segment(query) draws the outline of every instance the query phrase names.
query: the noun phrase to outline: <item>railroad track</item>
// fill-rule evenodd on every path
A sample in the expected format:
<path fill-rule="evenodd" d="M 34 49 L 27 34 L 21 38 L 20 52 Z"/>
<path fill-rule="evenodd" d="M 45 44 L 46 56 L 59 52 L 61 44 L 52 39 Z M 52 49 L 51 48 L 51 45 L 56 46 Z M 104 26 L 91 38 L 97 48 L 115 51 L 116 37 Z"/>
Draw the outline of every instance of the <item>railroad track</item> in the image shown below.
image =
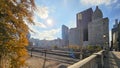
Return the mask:
<path fill-rule="evenodd" d="M 77 59 L 74 59 L 69 57 L 65 55 L 56 54 L 52 53 L 46 53 L 46 58 L 47 60 L 51 60 L 58 61 L 63 63 L 72 64 L 81 60 Z M 32 56 L 37 57 L 39 57 L 45 59 L 45 55 L 44 57 L 45 53 L 43 52 L 37 52 L 33 51 L 32 54 Z M 30 56 L 31 54 L 31 52 L 29 51 Z"/>

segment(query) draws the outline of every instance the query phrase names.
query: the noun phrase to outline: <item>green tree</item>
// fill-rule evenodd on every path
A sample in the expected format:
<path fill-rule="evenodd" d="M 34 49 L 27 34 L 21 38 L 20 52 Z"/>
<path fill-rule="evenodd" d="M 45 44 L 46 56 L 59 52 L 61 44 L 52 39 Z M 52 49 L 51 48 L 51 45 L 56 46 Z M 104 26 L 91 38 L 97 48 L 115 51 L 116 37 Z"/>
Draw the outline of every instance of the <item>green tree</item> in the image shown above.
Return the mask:
<path fill-rule="evenodd" d="M 87 50 L 92 53 L 93 53 L 97 52 L 101 50 L 101 47 L 97 45 L 96 46 L 90 45 L 88 47 L 87 45 Z"/>
<path fill-rule="evenodd" d="M 28 55 L 27 52 L 27 51 L 25 47 L 28 45 L 28 41 L 26 37 L 27 34 L 29 29 L 27 25 L 24 23 L 27 22 L 32 23 L 33 22 L 32 17 L 33 13 L 32 13 L 35 8 L 35 5 L 34 0 L 0 0 L 0 68 L 21 68 L 19 67 L 24 66 L 26 57 Z"/>

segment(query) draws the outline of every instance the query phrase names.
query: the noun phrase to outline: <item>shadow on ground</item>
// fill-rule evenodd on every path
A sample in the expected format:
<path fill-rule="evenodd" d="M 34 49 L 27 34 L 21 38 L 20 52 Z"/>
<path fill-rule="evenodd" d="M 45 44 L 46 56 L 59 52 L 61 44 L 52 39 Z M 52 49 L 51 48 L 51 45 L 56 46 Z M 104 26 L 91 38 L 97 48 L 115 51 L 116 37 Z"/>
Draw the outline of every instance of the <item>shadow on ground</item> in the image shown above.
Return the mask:
<path fill-rule="evenodd" d="M 119 68 L 120 68 L 120 58 L 118 58 L 113 52 L 112 54 L 118 67 Z"/>

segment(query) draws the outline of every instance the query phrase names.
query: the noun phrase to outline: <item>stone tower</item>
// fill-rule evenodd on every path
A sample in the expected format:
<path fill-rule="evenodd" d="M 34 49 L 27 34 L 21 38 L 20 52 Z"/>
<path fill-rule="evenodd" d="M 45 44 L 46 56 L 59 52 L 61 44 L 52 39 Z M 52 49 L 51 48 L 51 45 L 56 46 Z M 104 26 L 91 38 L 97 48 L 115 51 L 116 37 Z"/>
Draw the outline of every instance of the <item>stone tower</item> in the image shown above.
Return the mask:
<path fill-rule="evenodd" d="M 79 35 L 80 40 L 79 41 L 81 45 L 84 45 L 84 42 L 88 42 L 88 25 L 92 20 L 92 16 L 93 12 L 92 8 L 88 8 L 90 9 L 87 9 L 81 12 L 76 14 L 77 22 L 77 29 L 79 29 L 80 34 L 79 32 L 80 36 Z"/>
<path fill-rule="evenodd" d="M 88 36 L 89 44 L 92 45 L 100 45 L 104 46 L 106 43 L 108 46 L 109 40 L 109 22 L 108 24 L 109 20 L 108 18 L 103 18 L 103 14 L 102 11 L 97 7 L 99 6 L 97 6 L 92 16 L 92 20 L 88 25 Z"/>

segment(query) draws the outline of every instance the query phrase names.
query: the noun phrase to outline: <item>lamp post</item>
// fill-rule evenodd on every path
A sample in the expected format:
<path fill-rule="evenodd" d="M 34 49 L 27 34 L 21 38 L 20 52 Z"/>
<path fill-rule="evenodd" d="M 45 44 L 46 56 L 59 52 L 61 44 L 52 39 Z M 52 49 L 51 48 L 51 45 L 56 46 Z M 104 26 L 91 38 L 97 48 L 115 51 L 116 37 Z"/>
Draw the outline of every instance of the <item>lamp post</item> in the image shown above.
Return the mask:
<path fill-rule="evenodd" d="M 109 42 L 107 42 L 106 38 L 107 40 L 107 36 L 105 35 L 103 35 L 104 43 L 103 49 L 105 49 L 109 50 Z"/>
<path fill-rule="evenodd" d="M 106 39 L 106 35 L 104 33 L 103 37 L 104 41 L 103 43 L 104 43 L 103 49 L 106 49 L 106 41 L 105 43 Z"/>
<path fill-rule="evenodd" d="M 31 56 L 32 58 L 32 53 L 34 45 L 34 44 L 33 42 L 31 49 Z"/>
<path fill-rule="evenodd" d="M 31 58 L 32 56 L 32 52 L 33 48 L 31 48 Z"/>
<path fill-rule="evenodd" d="M 46 56 L 47 49 L 44 50 L 45 56 L 43 66 L 42 68 L 45 68 Z"/>

